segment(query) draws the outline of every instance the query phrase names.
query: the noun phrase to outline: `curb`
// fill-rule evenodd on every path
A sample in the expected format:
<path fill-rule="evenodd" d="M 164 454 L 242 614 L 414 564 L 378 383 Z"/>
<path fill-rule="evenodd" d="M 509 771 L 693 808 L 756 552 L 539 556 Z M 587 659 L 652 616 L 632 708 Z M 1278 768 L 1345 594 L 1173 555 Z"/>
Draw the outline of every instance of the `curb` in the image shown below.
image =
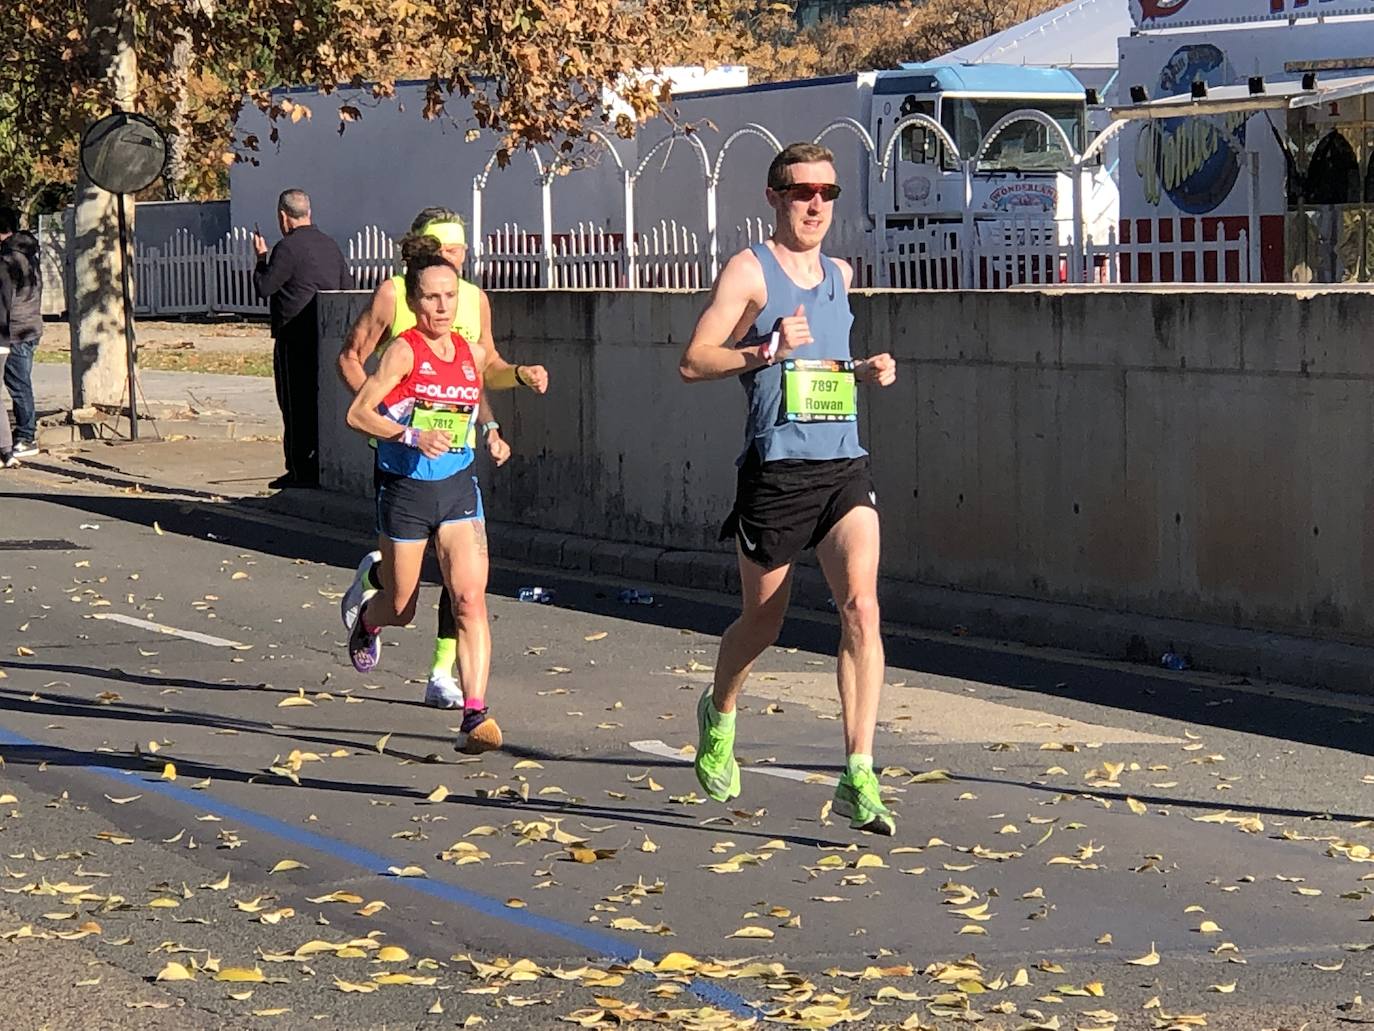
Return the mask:
<path fill-rule="evenodd" d="M 1155 657 L 1169 650 L 1185 655 L 1193 669 L 1360 694 L 1374 694 L 1374 647 L 1205 623 L 1106 611 L 1086 606 L 964 591 L 881 577 L 878 590 L 885 622 L 925 630 L 1076 652 L 1122 661 L 1133 661 L 1155 672 Z M 489 520 L 492 557 L 511 563 L 600 576 L 635 584 L 675 587 L 732 594 L 738 590 L 736 559 L 731 553 L 660 548 L 556 532 Z M 372 500 L 319 489 L 292 489 L 265 496 L 234 497 L 149 481 L 109 471 L 30 461 L 24 467 L 64 477 L 217 501 L 240 500 L 259 510 L 365 534 L 375 515 Z M 809 610 L 833 611 L 829 592 L 818 567 L 800 563 L 794 571 L 793 602 Z"/>

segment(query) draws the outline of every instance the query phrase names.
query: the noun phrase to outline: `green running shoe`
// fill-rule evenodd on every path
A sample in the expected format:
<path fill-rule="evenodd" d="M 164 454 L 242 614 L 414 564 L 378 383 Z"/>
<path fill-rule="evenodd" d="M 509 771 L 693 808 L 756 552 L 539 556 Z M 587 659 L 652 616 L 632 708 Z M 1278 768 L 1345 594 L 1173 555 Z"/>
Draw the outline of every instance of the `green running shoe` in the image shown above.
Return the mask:
<path fill-rule="evenodd" d="M 850 818 L 850 829 L 867 831 L 886 836 L 892 836 L 895 831 L 895 817 L 881 799 L 879 780 L 871 770 L 861 770 L 853 775 L 847 772 L 841 775 L 834 795 L 833 810 L 836 814 Z"/>
<path fill-rule="evenodd" d="M 740 771 L 732 751 L 735 734 L 733 722 L 727 727 L 715 726 L 711 720 L 712 691 L 708 688 L 699 701 L 697 710 L 699 733 L 699 740 L 694 766 L 698 781 L 709 796 L 719 802 L 726 802 L 740 794 Z"/>

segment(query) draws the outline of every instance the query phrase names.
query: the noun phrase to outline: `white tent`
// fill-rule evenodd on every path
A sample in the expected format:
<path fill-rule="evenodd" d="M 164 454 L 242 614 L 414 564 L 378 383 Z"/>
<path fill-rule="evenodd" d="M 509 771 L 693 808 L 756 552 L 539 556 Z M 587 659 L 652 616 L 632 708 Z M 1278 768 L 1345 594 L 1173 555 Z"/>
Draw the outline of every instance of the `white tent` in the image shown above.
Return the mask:
<path fill-rule="evenodd" d="M 1073 72 L 1085 86 L 1097 89 L 1105 96 L 1118 64 L 1118 39 L 1131 33 L 1132 25 L 1127 0 L 1071 0 L 1071 1 L 1010 28 L 936 59 L 940 63 L 1014 64 L 1065 68 Z"/>

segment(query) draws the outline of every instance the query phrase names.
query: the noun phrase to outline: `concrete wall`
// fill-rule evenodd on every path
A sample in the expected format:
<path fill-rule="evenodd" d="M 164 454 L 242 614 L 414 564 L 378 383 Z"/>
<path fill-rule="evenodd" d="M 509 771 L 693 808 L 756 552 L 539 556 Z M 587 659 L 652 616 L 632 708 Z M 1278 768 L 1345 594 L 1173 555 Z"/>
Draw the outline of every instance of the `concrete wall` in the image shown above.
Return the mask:
<path fill-rule="evenodd" d="M 884 574 L 916 584 L 1368 642 L 1374 636 L 1374 360 L 1361 331 L 1374 321 L 1374 295 L 1353 291 L 1223 290 L 1182 294 L 1095 290 L 1058 292 L 878 293 L 854 296 L 856 355 L 889 349 L 901 362 L 897 386 L 864 394 L 862 432 L 871 451 L 884 519 Z M 677 356 L 703 301 L 702 295 L 654 293 L 505 293 L 493 295 L 496 339 L 509 360 L 547 364 L 554 384 L 548 397 L 503 396 L 497 406 L 516 453 L 506 470 L 484 478 L 492 517 L 549 530 L 645 545 L 717 550 L 716 530 L 730 503 L 743 415 L 742 391 L 735 381 L 687 387 L 676 376 Z M 322 474 L 326 485 L 364 494 L 371 489 L 370 457 L 362 440 L 342 427 L 343 397 L 327 361 L 322 376 Z M 329 354 L 362 298 L 336 294 L 322 305 Z"/>

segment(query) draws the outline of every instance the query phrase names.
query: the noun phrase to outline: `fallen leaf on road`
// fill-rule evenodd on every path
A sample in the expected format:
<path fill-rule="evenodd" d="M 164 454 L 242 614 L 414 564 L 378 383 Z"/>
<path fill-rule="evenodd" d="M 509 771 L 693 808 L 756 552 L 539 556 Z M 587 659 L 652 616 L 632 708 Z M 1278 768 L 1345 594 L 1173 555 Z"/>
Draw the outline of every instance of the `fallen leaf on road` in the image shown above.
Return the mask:
<path fill-rule="evenodd" d="M 403 867 L 390 866 L 387 871 L 394 876 L 399 877 L 428 877 L 424 869 L 415 865 L 410 865 Z"/>
<path fill-rule="evenodd" d="M 261 969 L 257 968 L 233 967 L 228 967 L 220 970 L 214 977 L 215 981 L 241 983 L 254 982 L 258 983 L 265 982 L 266 978 Z"/>
<path fill-rule="evenodd" d="M 1235 981 L 1227 984 L 1213 984 L 1208 986 L 1209 991 L 1227 994 L 1233 993 L 1238 985 Z"/>
<path fill-rule="evenodd" d="M 745 926 L 726 936 L 728 938 L 753 939 L 773 939 L 776 935 L 771 929 L 755 926 Z"/>
<path fill-rule="evenodd" d="M 105 794 L 106 799 L 110 802 L 116 805 L 124 805 L 140 799 L 143 795 L 138 795 L 116 798 Z"/>
<path fill-rule="evenodd" d="M 591 642 L 599 641 L 608 637 L 608 631 L 599 631 L 585 636 L 584 641 Z"/>
<path fill-rule="evenodd" d="M 153 529 L 157 535 L 164 535 L 164 532 L 156 520 L 152 525 Z"/>
<path fill-rule="evenodd" d="M 405 949 L 398 946 L 391 945 L 382 947 L 378 952 L 375 959 L 380 962 L 405 962 L 411 958 Z"/>
<path fill-rule="evenodd" d="M 377 740 L 375 744 L 375 750 L 380 754 L 384 754 L 388 743 L 393 733 L 387 733 Z"/>
<path fill-rule="evenodd" d="M 1160 957 L 1155 948 L 1154 943 L 1152 943 L 1150 952 L 1139 958 L 1126 961 L 1129 965 L 1150 966 L 1156 966 L 1160 961 Z"/>
<path fill-rule="evenodd" d="M 155 981 L 186 981 L 195 979 L 194 973 L 182 964 L 174 961 L 169 961 L 166 965 L 155 977 Z"/>
<path fill-rule="evenodd" d="M 433 803 L 441 803 L 448 797 L 450 793 L 446 786 L 440 784 L 426 797 L 426 801 Z"/>
<path fill-rule="evenodd" d="M 270 875 L 291 870 L 308 869 L 308 866 L 298 861 L 289 858 L 278 861 L 269 871 Z"/>

